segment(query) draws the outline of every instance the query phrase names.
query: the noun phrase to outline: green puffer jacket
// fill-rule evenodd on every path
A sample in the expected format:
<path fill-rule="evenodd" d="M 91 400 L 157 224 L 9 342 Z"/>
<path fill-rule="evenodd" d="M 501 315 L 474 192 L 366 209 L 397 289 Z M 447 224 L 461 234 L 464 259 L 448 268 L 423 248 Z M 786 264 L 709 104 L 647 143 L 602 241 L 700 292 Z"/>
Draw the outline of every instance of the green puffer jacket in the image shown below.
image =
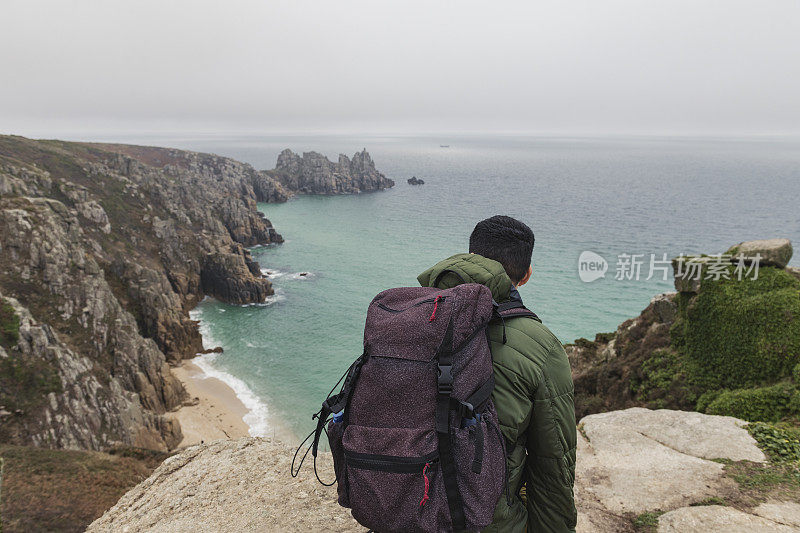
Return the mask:
<path fill-rule="evenodd" d="M 493 396 L 501 430 L 508 443 L 513 443 L 508 459 L 510 489 L 512 493 L 512 505 L 502 496 L 495 511 L 493 523 L 483 531 L 498 532 L 525 532 L 533 533 L 574 531 L 577 515 L 573 494 L 576 454 L 576 427 L 573 398 L 573 387 L 568 359 L 560 342 L 546 327 L 532 318 L 518 317 L 505 320 L 506 344 L 502 342 L 502 325 L 499 320 L 490 323 L 488 334 L 493 357 L 495 384 Z M 431 286 L 439 273 L 447 269 L 457 272 L 468 282 L 481 283 L 490 289 L 496 302 L 501 303 L 510 299 L 512 284 L 501 263 L 476 254 L 458 254 L 438 263 L 418 276 L 421 286 Z M 443 289 L 462 283 L 454 274 L 446 274 L 438 285 Z M 526 503 L 519 495 L 524 484 L 526 491 Z"/>

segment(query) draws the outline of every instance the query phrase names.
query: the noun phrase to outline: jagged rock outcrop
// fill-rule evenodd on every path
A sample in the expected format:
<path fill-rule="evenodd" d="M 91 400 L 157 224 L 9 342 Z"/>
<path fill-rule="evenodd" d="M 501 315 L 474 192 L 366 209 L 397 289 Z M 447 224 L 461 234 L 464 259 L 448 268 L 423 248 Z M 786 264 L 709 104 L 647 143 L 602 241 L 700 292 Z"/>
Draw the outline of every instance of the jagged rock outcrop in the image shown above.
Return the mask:
<path fill-rule="evenodd" d="M 679 411 L 633 409 L 586 417 L 580 424 L 575 493 L 578 510 L 577 533 L 633 533 L 636 516 L 646 512 L 668 512 L 662 518 L 665 531 L 674 531 L 672 513 L 693 513 L 691 505 L 736 494 L 737 487 L 719 460 L 750 461 L 757 465 L 766 460 L 740 420 Z M 319 485 L 308 464 L 297 479 L 290 477 L 289 469 L 295 449 L 269 439 L 246 438 L 194 446 L 164 462 L 151 476 L 127 493 L 117 504 L 91 525 L 88 532 L 176 532 L 201 530 L 272 531 L 362 531 L 345 510 L 336 504 L 336 489 Z M 768 525 L 763 531 L 785 531 L 778 526 L 789 522 L 796 512 L 796 503 L 778 501 L 743 511 L 725 507 L 728 514 L 741 513 L 754 523 Z M 335 478 L 329 453 L 319 453 L 318 466 L 320 478 L 326 481 Z M 728 531 L 712 527 L 704 531 Z"/>
<path fill-rule="evenodd" d="M 267 171 L 259 171 L 252 181 L 253 189 L 257 196 L 258 201 L 272 203 L 278 203 L 287 201 L 292 196 L 292 192 L 287 190 L 280 182 Z"/>
<path fill-rule="evenodd" d="M 188 311 L 207 295 L 235 304 L 261 303 L 273 290 L 245 247 L 283 241 L 255 204 L 259 201 L 280 199 L 286 193 L 274 178 L 245 164 L 219 156 L 168 149 L 132 146 L 39 141 L 0 135 L 0 293 L 17 301 L 28 322 L 27 330 L 48 341 L 27 342 L 24 333 L 18 347 L 7 347 L 0 375 L 0 394 L 7 409 L 19 391 L 37 391 L 42 394 L 26 394 L 13 416 L 0 417 L 0 434 L 6 442 L 44 446 L 99 449 L 114 443 L 165 450 L 174 447 L 181 438 L 179 423 L 163 415 L 181 404 L 185 393 L 168 366 L 203 349 L 197 323 L 189 318 Z"/>
<path fill-rule="evenodd" d="M 362 192 L 380 190 L 394 186 L 394 182 L 376 170 L 374 163 L 366 150 L 355 153 L 352 160 L 343 154 L 339 155 L 338 162 L 334 163 L 321 154 L 314 152 L 304 152 L 302 157 L 286 148 L 279 156 L 276 167 L 272 174 L 289 191 L 305 194 L 326 194 L 326 195 Z"/>
<path fill-rule="evenodd" d="M 410 185 L 422 185 L 426 182 L 422 179 L 420 179 L 415 176 L 412 176 L 414 177 L 408 179 L 407 182 Z"/>
<path fill-rule="evenodd" d="M 775 267 L 779 269 L 784 269 L 796 276 L 794 268 L 787 266 L 793 254 L 793 249 L 790 239 L 777 238 L 742 242 L 729 248 L 724 254 L 692 256 L 679 256 L 672 260 L 675 287 L 678 292 L 695 293 L 699 292 L 702 280 L 711 277 L 718 279 L 722 271 L 721 267 L 728 264 L 735 265 L 739 270 L 732 269 L 728 275 L 745 277 L 749 275 L 757 275 L 757 268 L 764 267 Z"/>
<path fill-rule="evenodd" d="M 762 240 L 746 241 L 733 246 L 724 254 L 732 256 L 734 261 L 739 255 L 748 260 L 758 257 L 761 264 L 768 266 L 774 266 L 780 268 L 786 267 L 793 254 L 793 249 L 790 240 L 785 238 L 778 238 Z"/>
<path fill-rule="evenodd" d="M 202 286 L 205 293 L 213 294 L 225 301 L 237 304 L 244 304 L 256 302 L 263 302 L 267 296 L 273 294 L 270 284 L 264 279 L 260 277 L 260 268 L 257 262 L 252 261 L 249 252 L 240 246 L 234 248 L 234 253 L 210 253 L 204 258 L 202 270 Z"/>

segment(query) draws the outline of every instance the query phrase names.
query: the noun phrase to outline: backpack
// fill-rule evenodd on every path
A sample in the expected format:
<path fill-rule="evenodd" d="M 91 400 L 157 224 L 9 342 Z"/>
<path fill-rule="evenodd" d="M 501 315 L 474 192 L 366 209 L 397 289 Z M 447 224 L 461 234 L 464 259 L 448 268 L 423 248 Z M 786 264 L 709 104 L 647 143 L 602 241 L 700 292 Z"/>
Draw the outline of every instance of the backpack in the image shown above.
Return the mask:
<path fill-rule="evenodd" d="M 316 461 L 318 443 L 323 430 L 327 435 L 333 458 L 336 477 L 337 486 L 338 504 L 350 509 L 354 518 L 363 526 L 379 532 L 426 532 L 479 530 L 489 525 L 504 489 L 508 498 L 506 444 L 499 428 L 491 394 L 494 386 L 492 360 L 486 333 L 489 320 L 517 316 L 537 317 L 518 302 L 494 303 L 488 287 L 470 282 L 446 290 L 430 287 L 389 289 L 378 294 L 369 305 L 364 335 L 364 351 L 341 378 L 345 380 L 338 394 L 330 394 L 316 415 L 317 425 L 310 448 Z M 438 275 L 435 285 L 451 270 Z"/>

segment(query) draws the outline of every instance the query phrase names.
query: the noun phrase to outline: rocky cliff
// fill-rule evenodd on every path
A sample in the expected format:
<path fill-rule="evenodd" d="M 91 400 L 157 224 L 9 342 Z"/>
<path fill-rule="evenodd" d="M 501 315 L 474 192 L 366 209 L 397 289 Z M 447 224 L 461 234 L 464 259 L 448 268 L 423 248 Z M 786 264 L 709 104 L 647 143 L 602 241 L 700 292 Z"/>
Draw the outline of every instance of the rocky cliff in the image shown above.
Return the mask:
<path fill-rule="evenodd" d="M 304 152 L 302 157 L 286 148 L 278 157 L 276 168 L 271 173 L 281 184 L 285 188 L 291 191 L 304 194 L 333 194 L 354 193 L 386 189 L 394 186 L 394 182 L 376 170 L 374 163 L 366 150 L 355 153 L 352 159 L 341 153 L 337 162 L 333 163 L 324 156 L 316 152 Z"/>
<path fill-rule="evenodd" d="M 678 258 L 674 262 L 676 292 L 656 296 L 640 316 L 622 323 L 615 332 L 597 335 L 594 340 L 580 339 L 566 347 L 573 370 L 577 416 L 638 405 L 654 408 L 666 407 L 735 416 L 749 421 L 780 422 L 800 425 L 800 279 L 797 269 L 787 266 L 792 254 L 791 243 L 784 238 L 741 243 L 722 254 Z M 760 257 L 758 270 L 748 257 Z"/>
<path fill-rule="evenodd" d="M 740 480 L 742 473 L 775 475 L 781 469 L 770 462 L 739 419 L 667 410 L 654 411 L 636 408 L 586 417 L 580 423 L 575 490 L 578 513 L 577 533 L 667 532 L 796 531 L 800 528 L 800 504 L 793 501 L 800 495 L 800 485 L 777 486 L 756 491 Z M 245 531 L 364 531 L 337 502 L 335 488 L 320 486 L 308 465 L 296 479 L 288 475 L 294 449 L 274 440 L 247 438 L 199 445 L 166 460 L 149 478 L 135 487 L 87 529 L 91 533 L 123 531 L 134 532 Z M 330 455 L 322 452 L 318 465 L 320 478 L 327 482 L 335 478 Z"/>
<path fill-rule="evenodd" d="M 187 312 L 206 295 L 237 304 L 263 301 L 273 290 L 245 247 L 283 241 L 267 219 L 256 208 L 256 202 L 286 199 L 286 191 L 274 178 L 243 163 L 215 155 L 148 147 L 39 141 L 0 135 L 0 298 L 11 325 L 0 349 L 0 440 L 42 446 L 98 449 L 114 443 L 167 450 L 181 441 L 179 424 L 163 414 L 179 406 L 185 395 L 181 385 L 172 375 L 168 366 L 203 349 L 197 326 Z"/>

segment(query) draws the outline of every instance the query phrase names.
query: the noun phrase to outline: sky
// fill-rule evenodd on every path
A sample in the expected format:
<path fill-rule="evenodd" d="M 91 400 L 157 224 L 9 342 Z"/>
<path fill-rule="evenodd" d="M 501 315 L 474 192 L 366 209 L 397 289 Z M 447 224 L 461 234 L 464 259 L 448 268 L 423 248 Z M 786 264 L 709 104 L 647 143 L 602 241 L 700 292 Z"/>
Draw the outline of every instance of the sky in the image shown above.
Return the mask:
<path fill-rule="evenodd" d="M 42 136 L 91 132 L 318 133 L 389 133 L 478 132 L 550 134 L 800 134 L 800 0 L 659 0 L 457 1 L 157 0 L 0 0 L 0 132 Z"/>

